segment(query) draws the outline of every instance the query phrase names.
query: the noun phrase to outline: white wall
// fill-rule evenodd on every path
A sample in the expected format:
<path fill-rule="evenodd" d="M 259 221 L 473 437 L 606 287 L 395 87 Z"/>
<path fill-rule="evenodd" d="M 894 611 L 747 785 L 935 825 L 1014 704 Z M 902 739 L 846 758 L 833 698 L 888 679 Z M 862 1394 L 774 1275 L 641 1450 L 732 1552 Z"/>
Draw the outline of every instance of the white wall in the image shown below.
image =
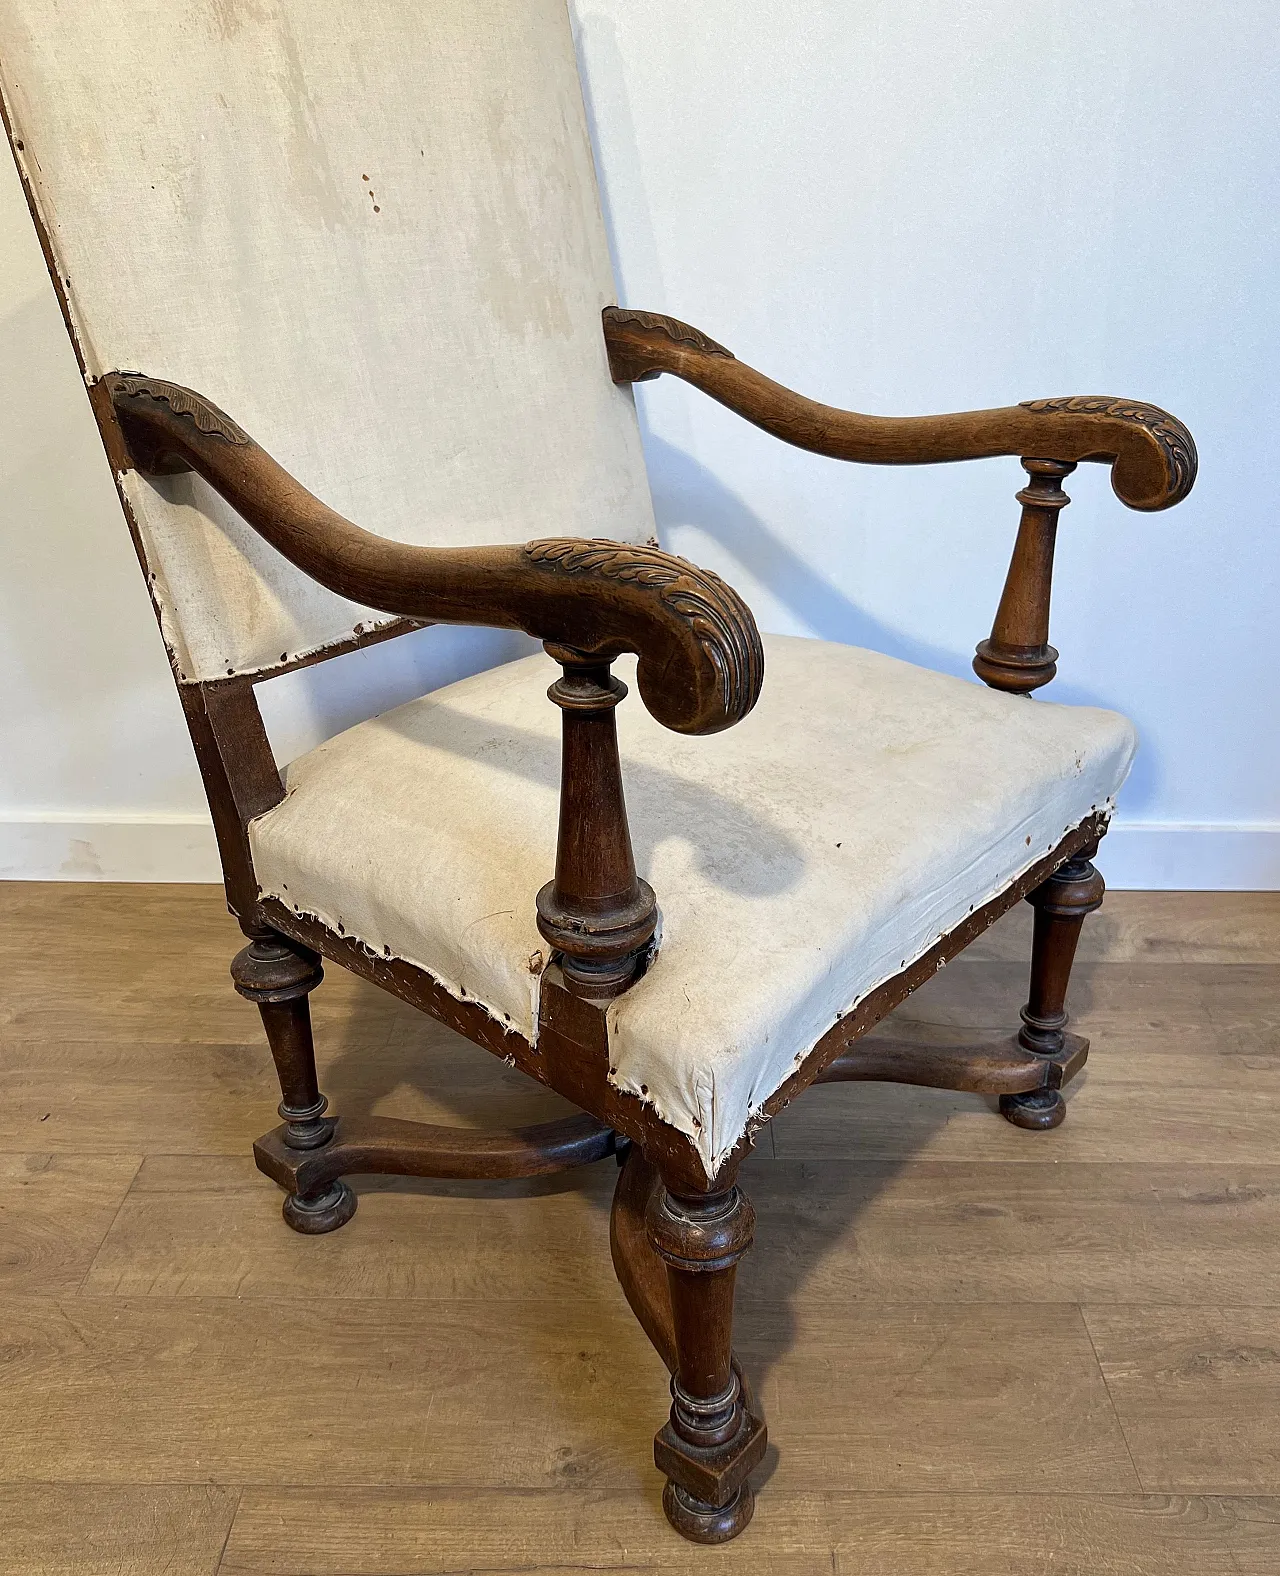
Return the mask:
<path fill-rule="evenodd" d="M 821 399 L 879 413 L 937 412 L 1077 391 L 1129 394 L 1165 405 L 1188 422 L 1201 448 L 1202 477 L 1189 502 L 1166 516 L 1130 515 L 1111 495 L 1103 467 L 1082 467 L 1067 486 L 1076 501 L 1062 519 L 1053 629 L 1062 674 L 1045 696 L 1114 705 L 1137 720 L 1145 745 L 1101 863 L 1114 886 L 1280 886 L 1280 757 L 1276 660 L 1267 620 L 1278 584 L 1270 436 L 1278 417 L 1277 56 L 1274 0 L 1206 6 L 1186 0 L 938 0 L 909 7 L 883 0 L 700 0 L 573 0 L 623 300 L 693 321 L 765 371 Z M 17 184 L 6 162 L 0 177 L 0 507 L 3 524 L 0 869 L 12 875 L 211 876 L 217 872 L 177 702 Z M 724 573 L 749 596 L 763 627 L 858 642 L 959 674 L 991 621 L 1016 523 L 1016 461 L 900 472 L 846 467 L 784 448 L 667 378 L 640 392 L 664 542 Z M 265 705 L 284 754 L 355 717 L 513 649 L 508 636 L 432 631 L 266 686 Z"/>

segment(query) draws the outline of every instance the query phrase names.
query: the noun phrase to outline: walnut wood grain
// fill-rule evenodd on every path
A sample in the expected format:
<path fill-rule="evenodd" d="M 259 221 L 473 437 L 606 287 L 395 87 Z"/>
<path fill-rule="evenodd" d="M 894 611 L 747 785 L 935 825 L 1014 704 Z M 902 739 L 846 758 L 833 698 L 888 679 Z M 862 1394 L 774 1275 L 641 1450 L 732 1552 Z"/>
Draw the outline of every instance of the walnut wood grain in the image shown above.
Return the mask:
<path fill-rule="evenodd" d="M 637 876 L 625 804 L 614 711 L 627 694 L 627 686 L 610 674 L 609 663 L 587 658 L 555 645 L 548 651 L 562 663 L 563 675 L 547 692 L 562 714 L 561 792 L 555 877 L 536 894 L 539 933 L 559 952 L 565 978 L 580 995 L 604 1001 L 623 992 L 638 975 L 656 927 L 657 911 L 654 890 Z"/>
<path fill-rule="evenodd" d="M 676 1360 L 671 1385 L 672 1402 L 668 1419 L 654 1439 L 654 1462 L 668 1479 L 662 1503 L 670 1524 L 685 1537 L 700 1544 L 722 1544 L 740 1535 L 752 1518 L 755 1500 L 748 1477 L 768 1448 L 765 1421 L 749 1410 L 732 1348 L 734 1299 L 737 1267 L 754 1240 L 755 1211 L 736 1184 L 723 1192 L 684 1197 L 665 1185 L 650 1195 L 644 1221 L 650 1247 L 667 1269 Z"/>
<path fill-rule="evenodd" d="M 666 1265 L 654 1252 L 646 1234 L 645 1219 L 652 1198 L 663 1185 L 659 1169 L 646 1158 L 642 1149 L 633 1143 L 623 1160 L 611 1210 L 610 1227 L 611 1255 L 616 1274 L 629 1306 L 670 1373 L 675 1371 L 677 1360 L 673 1317 Z"/>
<path fill-rule="evenodd" d="M 258 889 L 247 832 L 248 822 L 280 802 L 285 792 L 250 680 L 239 679 L 216 684 L 178 684 L 178 692 L 207 796 L 220 854 L 229 909 L 250 938 L 265 933 L 258 911 Z"/>
<path fill-rule="evenodd" d="M 277 1111 L 285 1122 L 276 1134 L 282 1145 L 312 1164 L 312 1169 L 324 1171 L 336 1126 L 335 1118 L 326 1115 L 329 1100 L 319 1090 L 308 996 L 324 977 L 319 958 L 314 951 L 276 933 L 252 940 L 233 960 L 230 973 L 238 993 L 258 1006 L 283 1095 Z M 356 1194 L 336 1174 L 326 1174 L 318 1183 L 305 1182 L 287 1193 L 282 1205 L 283 1218 L 292 1229 L 307 1235 L 325 1234 L 341 1227 L 354 1216 L 357 1204 Z"/>
<path fill-rule="evenodd" d="M 973 663 L 974 672 L 990 687 L 1010 693 L 1030 693 L 1054 678 L 1058 653 L 1048 640 L 1054 554 L 1059 515 L 1071 500 L 1059 484 L 1075 467 L 1071 462 L 1026 458 L 1021 461 L 1028 474 L 1028 485 L 1016 495 L 1023 508 L 1017 537 L 990 637 L 979 644 Z"/>
<path fill-rule="evenodd" d="M 103 379 L 136 467 L 151 474 L 194 469 L 275 549 L 326 588 L 371 608 L 413 620 L 511 628 L 608 660 L 630 650 L 639 656 L 638 685 L 645 704 L 657 720 L 677 732 L 703 734 L 731 726 L 752 710 L 763 682 L 763 649 L 751 612 L 734 590 L 708 571 L 656 549 L 611 542 L 556 538 L 519 545 L 440 549 L 397 543 L 364 531 L 316 499 L 221 410 L 194 391 L 138 374 L 116 373 Z"/>
<path fill-rule="evenodd" d="M 1035 911 L 1029 997 L 1021 1012 L 1022 1026 L 1017 1038 L 1022 1050 L 1051 1062 L 1062 1060 L 1073 1037 L 1064 1032 L 1068 1019 L 1065 1002 L 1083 919 L 1100 908 L 1106 888 L 1102 877 L 1091 862 L 1098 845 L 1086 845 L 1026 897 Z M 1036 1092 L 1001 1094 L 1000 1112 L 1018 1127 L 1040 1131 L 1059 1125 L 1065 1118 L 1065 1104 L 1052 1081 Z"/>
<path fill-rule="evenodd" d="M 650 313 L 612 307 L 604 311 L 604 332 L 614 381 L 621 383 L 645 380 L 666 372 L 683 379 L 761 428 L 798 447 L 841 460 L 893 465 L 939 463 L 1002 456 L 1033 456 L 1073 463 L 1087 461 L 1111 464 L 1114 492 L 1128 507 L 1149 512 L 1170 507 L 1186 496 L 1194 483 L 1198 460 L 1194 443 L 1184 424 L 1158 407 L 1113 396 L 1066 396 L 995 409 L 924 417 L 874 417 L 812 401 L 767 378 L 688 325 Z"/>
<path fill-rule="evenodd" d="M 295 1196 L 317 1192 L 344 1176 L 355 1174 L 392 1174 L 430 1178 L 500 1180 L 546 1175 L 601 1160 L 615 1151 L 616 1135 L 586 1113 L 526 1127 L 507 1130 L 481 1131 L 386 1117 L 338 1117 L 331 1140 L 322 1148 L 301 1152 L 290 1144 L 285 1126 L 277 1127 L 254 1143 L 254 1156 L 259 1169 Z"/>
<path fill-rule="evenodd" d="M 814 1081 L 821 1084 L 848 1081 L 883 1081 L 995 1095 L 1013 1094 L 1063 1086 L 1083 1068 L 1088 1054 L 1088 1041 L 1077 1035 L 1065 1035 L 1053 1053 L 1035 1054 L 1020 1045 L 1015 1035 L 999 1041 L 971 1044 L 926 1043 L 887 1037 L 862 1038 L 831 1062 Z"/>

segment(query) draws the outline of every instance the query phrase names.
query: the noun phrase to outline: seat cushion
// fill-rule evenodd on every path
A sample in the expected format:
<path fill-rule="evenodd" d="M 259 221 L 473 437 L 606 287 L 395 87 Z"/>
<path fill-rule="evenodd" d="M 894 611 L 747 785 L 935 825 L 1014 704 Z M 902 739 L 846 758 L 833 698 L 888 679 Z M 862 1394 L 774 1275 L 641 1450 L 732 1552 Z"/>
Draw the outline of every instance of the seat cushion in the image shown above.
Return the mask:
<path fill-rule="evenodd" d="M 838 1018 L 1036 862 L 1091 813 L 1110 807 L 1136 749 L 1132 724 L 1115 713 L 1008 696 L 856 647 L 766 636 L 766 678 L 760 704 L 740 725 L 711 738 L 688 738 L 661 729 L 634 695 L 616 711 L 637 867 L 658 895 L 660 951 L 646 975 L 608 1010 L 613 1083 L 651 1102 L 661 1118 L 694 1139 L 710 1175 L 760 1108 Z M 559 714 L 544 692 L 560 670 L 541 654 L 469 678 L 349 730 L 289 766 L 285 800 L 249 827 L 262 891 L 387 955 L 406 959 L 532 1039 L 545 945 L 535 926 L 534 894 L 554 871 L 558 808 Z"/>

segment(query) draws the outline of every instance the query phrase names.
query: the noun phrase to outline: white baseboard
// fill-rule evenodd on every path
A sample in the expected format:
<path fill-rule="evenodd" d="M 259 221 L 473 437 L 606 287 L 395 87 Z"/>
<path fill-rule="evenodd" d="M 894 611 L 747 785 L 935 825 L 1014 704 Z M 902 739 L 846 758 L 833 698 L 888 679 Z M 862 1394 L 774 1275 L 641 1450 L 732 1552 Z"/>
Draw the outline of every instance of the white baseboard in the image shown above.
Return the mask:
<path fill-rule="evenodd" d="M 205 814 L 116 814 L 93 817 L 48 812 L 17 815 L 0 813 L 0 879 L 147 882 L 220 882 L 221 870 L 211 823 Z M 1280 823 L 1242 824 L 1141 823 L 1119 820 L 1105 839 L 1098 862 L 1111 890 L 1280 890 Z"/>
<path fill-rule="evenodd" d="M 113 813 L 98 817 L 48 812 L 17 815 L 0 813 L 0 878 L 38 881 L 221 882 L 221 867 L 211 821 L 207 814 Z"/>
<path fill-rule="evenodd" d="M 1102 845 L 1097 862 L 1111 890 L 1280 891 L 1280 823 L 1153 823 L 1116 820 Z"/>

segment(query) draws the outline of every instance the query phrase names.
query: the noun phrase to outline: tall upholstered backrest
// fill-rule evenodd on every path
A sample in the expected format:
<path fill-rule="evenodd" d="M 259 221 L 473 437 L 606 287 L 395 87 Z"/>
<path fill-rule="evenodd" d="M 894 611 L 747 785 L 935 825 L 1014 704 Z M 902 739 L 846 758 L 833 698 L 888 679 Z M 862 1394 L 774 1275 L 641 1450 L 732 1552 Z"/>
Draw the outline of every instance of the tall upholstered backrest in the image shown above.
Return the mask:
<path fill-rule="evenodd" d="M 40 218 L 87 378 L 130 369 L 200 390 L 325 502 L 370 530 L 402 541 L 456 547 L 580 533 L 638 542 L 652 533 L 652 513 L 631 396 L 610 383 L 599 313 L 615 296 L 564 0 L 0 0 L 0 72 L 14 147 Z M 179 678 L 194 680 L 265 671 L 387 621 L 317 586 L 264 543 L 196 476 L 144 479 L 131 471 L 122 480 Z"/>

